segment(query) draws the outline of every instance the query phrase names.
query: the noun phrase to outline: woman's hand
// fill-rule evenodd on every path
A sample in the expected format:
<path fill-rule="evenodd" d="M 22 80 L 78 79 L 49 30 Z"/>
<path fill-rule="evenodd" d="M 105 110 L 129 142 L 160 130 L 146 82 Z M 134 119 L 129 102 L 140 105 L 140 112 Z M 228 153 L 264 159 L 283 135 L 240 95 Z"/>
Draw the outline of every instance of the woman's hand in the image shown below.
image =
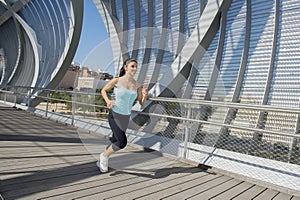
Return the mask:
<path fill-rule="evenodd" d="M 142 88 L 142 92 L 143 98 L 146 98 L 148 95 L 148 89 L 146 88 Z"/>
<path fill-rule="evenodd" d="M 101 93 L 101 94 L 107 105 L 107 108 L 110 109 L 112 108 L 114 104 L 113 101 L 110 100 L 107 95 L 107 90 L 111 89 L 112 88 L 117 84 L 118 80 L 118 78 L 114 78 L 111 80 L 102 88 Z"/>
<path fill-rule="evenodd" d="M 107 108 L 110 109 L 112 108 L 114 104 L 112 100 L 111 102 L 110 99 L 107 103 Z"/>
<path fill-rule="evenodd" d="M 140 104 L 143 106 L 145 103 L 147 99 L 148 93 L 148 89 L 144 88 L 142 88 L 142 98 Z"/>
<path fill-rule="evenodd" d="M 148 93 L 148 89 L 143 87 L 144 86 L 140 86 L 138 90 L 138 101 L 142 107 L 144 105 L 147 99 Z"/>

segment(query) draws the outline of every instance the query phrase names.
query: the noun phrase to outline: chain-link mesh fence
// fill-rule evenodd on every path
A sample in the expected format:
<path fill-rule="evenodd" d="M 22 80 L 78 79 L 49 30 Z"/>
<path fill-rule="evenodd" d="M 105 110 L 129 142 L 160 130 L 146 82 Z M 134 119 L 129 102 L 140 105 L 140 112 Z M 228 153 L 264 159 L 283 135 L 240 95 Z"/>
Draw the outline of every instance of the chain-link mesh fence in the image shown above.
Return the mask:
<path fill-rule="evenodd" d="M 291 163 L 299 165 L 299 136 L 297 129 L 299 121 L 297 121 L 299 109 L 286 109 L 276 107 L 255 105 L 249 106 L 242 104 L 219 104 L 222 102 L 213 102 L 197 101 L 178 99 L 169 100 L 162 98 L 152 98 L 152 102 L 146 112 L 138 116 L 147 118 L 138 130 L 159 136 L 184 141 L 187 136 L 187 143 L 198 144 L 248 155 Z M 146 128 L 151 124 L 152 129 Z M 260 121 L 260 112 L 263 117 Z M 180 147 L 174 147 L 171 149 L 177 149 Z M 267 116 L 273 116 L 271 119 Z M 174 154 L 174 152 L 169 153 Z"/>
<path fill-rule="evenodd" d="M 299 124 L 299 119 L 300 109 L 296 108 L 285 108 L 257 105 L 250 105 L 235 103 L 198 101 L 184 99 L 150 98 L 151 103 L 146 107 L 134 112 L 137 114 L 132 119 L 134 125 L 130 128 L 149 134 L 139 140 L 149 140 L 150 136 L 155 134 L 156 141 L 159 137 L 163 140 L 167 139 L 169 147 L 174 145 L 171 149 L 177 152 L 168 152 L 179 156 L 183 156 L 178 154 L 178 144 L 188 147 L 185 143 L 202 145 L 269 159 L 300 165 L 299 152 L 300 143 Z M 48 91 L 47 95 L 43 96 L 44 100 L 37 106 L 41 109 L 47 109 L 47 112 L 57 112 L 61 114 L 72 116 L 78 119 L 97 120 L 105 121 L 107 116 L 108 111 L 104 104 L 101 104 L 101 95 L 94 93 L 81 93 L 69 91 Z M 1 95 L 1 99 L 5 101 L 15 102 L 22 96 L 27 96 L 29 101 L 24 104 L 30 104 L 31 92 L 38 89 L 28 89 L 21 87 L 16 87 L 5 90 Z M 172 139 L 177 141 L 172 143 Z"/>

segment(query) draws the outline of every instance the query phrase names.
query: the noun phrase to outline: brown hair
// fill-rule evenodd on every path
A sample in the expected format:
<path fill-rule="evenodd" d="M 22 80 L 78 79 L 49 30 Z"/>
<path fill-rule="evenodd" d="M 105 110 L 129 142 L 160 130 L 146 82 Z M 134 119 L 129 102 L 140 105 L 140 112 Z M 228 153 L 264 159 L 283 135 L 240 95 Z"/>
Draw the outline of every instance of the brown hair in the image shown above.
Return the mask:
<path fill-rule="evenodd" d="M 121 68 L 119 73 L 119 77 L 124 76 L 126 72 L 125 73 L 125 68 L 123 68 L 129 64 L 129 63 L 133 62 L 137 63 L 138 62 L 134 59 L 129 58 L 125 60 L 122 67 Z"/>

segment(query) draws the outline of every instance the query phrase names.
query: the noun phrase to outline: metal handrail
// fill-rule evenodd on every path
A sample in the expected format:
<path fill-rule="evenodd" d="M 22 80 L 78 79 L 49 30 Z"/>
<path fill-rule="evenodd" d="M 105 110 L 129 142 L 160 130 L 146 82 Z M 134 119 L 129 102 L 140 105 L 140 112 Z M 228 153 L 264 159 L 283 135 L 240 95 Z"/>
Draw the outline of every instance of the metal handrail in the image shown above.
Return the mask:
<path fill-rule="evenodd" d="M 281 112 L 293 114 L 300 114 L 300 108 L 296 107 L 278 107 L 267 105 L 253 105 L 238 103 L 225 102 L 211 101 L 200 100 L 184 99 L 172 98 L 158 97 L 152 98 L 149 98 L 149 100 L 154 101 L 166 102 L 173 103 L 180 103 L 197 105 L 214 106 L 230 108 L 245 109 L 249 109 L 262 111 L 271 112 Z"/>
<path fill-rule="evenodd" d="M 300 108 L 293 108 L 277 107 L 266 105 L 250 105 L 246 104 L 225 102 L 209 101 L 202 100 L 180 99 L 176 98 L 156 97 L 151 97 L 147 99 L 153 102 L 153 101 L 173 103 L 182 103 L 186 105 L 221 107 L 241 109 L 248 109 L 264 111 L 268 112 L 272 111 L 273 112 L 281 112 L 295 114 L 300 114 Z M 184 117 L 180 117 L 169 115 L 142 112 L 140 111 L 132 111 L 142 115 L 159 117 L 173 119 L 189 122 L 195 123 L 199 123 L 224 127 L 250 131 L 254 133 L 257 132 L 269 134 L 274 135 L 290 137 L 295 138 L 300 138 L 299 134 L 293 134 L 286 132 L 281 132 L 277 131 L 254 128 L 249 127 L 232 125 L 223 123 L 219 123 L 197 119 L 192 119 Z M 59 90 L 38 88 L 19 86 L 14 87 L 10 86 L 8 87 L 15 88 L 22 88 L 43 90 L 51 92 L 71 93 L 73 95 L 77 94 L 90 95 L 92 94 L 101 96 L 101 94 L 97 93 L 83 92 L 73 91 Z M 36 97 L 46 99 L 47 101 L 51 100 L 55 100 L 70 103 L 74 103 L 74 101 L 59 99 L 46 96 L 33 95 L 32 97 Z M 83 105 L 102 108 L 108 108 L 105 106 L 101 106 L 94 104 L 85 103 L 76 101 L 75 103 L 78 105 Z M 21 93 L 4 90 L 0 88 L 0 92 L 16 95 L 22 95 L 26 96 L 28 93 Z"/>
<path fill-rule="evenodd" d="M 167 118 L 185 121 L 187 122 L 200 123 L 211 125 L 222 126 L 222 127 L 233 128 L 243 130 L 252 131 L 253 133 L 252 132 L 253 136 L 255 132 L 265 133 L 273 135 L 285 136 L 290 137 L 296 138 L 300 138 L 300 135 L 298 134 L 290 134 L 292 133 L 274 131 L 262 129 L 252 128 L 249 127 L 232 125 L 228 124 L 211 122 L 197 119 L 191 119 L 183 117 L 179 117 L 168 115 L 158 114 L 152 113 L 148 113 L 137 111 L 133 111 L 136 113 L 143 115 L 155 117 Z"/>

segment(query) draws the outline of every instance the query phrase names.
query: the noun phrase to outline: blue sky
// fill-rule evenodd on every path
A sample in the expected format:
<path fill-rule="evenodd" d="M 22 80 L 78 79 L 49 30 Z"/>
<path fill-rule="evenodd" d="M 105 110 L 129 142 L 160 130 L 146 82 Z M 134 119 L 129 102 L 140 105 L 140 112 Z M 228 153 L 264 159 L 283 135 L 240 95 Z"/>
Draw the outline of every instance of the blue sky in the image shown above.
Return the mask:
<path fill-rule="evenodd" d="M 91 69 L 97 70 L 101 69 L 105 71 L 109 71 L 107 67 L 112 60 L 112 54 L 109 49 L 111 48 L 106 30 L 100 15 L 97 9 L 92 0 L 84 0 L 84 14 L 82 31 L 78 47 L 73 61 Z"/>

